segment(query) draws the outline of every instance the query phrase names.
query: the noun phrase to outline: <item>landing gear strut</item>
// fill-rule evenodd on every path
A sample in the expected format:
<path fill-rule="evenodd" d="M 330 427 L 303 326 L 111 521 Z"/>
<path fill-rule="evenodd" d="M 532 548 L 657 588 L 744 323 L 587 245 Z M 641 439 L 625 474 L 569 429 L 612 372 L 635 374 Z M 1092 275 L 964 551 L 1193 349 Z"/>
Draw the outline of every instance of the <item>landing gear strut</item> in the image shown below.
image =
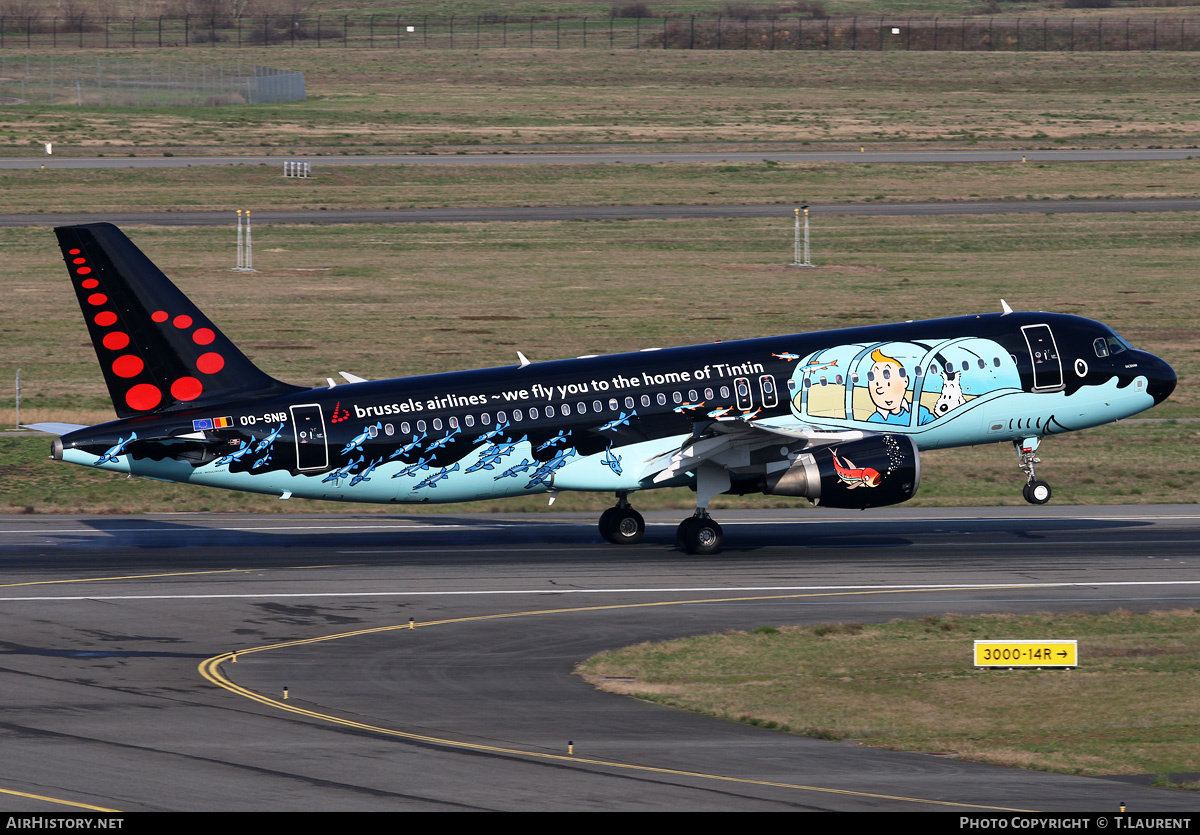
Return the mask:
<path fill-rule="evenodd" d="M 599 522 L 599 532 L 606 541 L 615 544 L 635 544 L 641 540 L 645 531 L 645 523 L 643 517 L 629 504 L 626 491 L 617 492 L 618 504 L 602 513 Z"/>
<path fill-rule="evenodd" d="M 1036 478 L 1035 465 L 1041 463 L 1041 459 L 1036 457 L 1036 452 L 1040 439 L 1035 437 L 1012 442 L 1019 459 L 1019 467 L 1028 477 L 1022 491 L 1023 498 L 1029 503 L 1040 505 L 1047 503 L 1053 495 L 1049 484 Z"/>

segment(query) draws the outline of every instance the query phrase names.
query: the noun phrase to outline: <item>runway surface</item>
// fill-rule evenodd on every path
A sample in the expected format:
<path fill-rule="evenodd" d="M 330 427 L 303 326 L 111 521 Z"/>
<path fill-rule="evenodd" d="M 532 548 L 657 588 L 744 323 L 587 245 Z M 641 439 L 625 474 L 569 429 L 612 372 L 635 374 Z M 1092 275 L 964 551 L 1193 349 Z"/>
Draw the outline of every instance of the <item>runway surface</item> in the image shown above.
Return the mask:
<path fill-rule="evenodd" d="M 389 209 L 344 210 L 263 210 L 253 213 L 256 224 L 353 224 L 495 222 L 688 218 L 718 218 L 791 217 L 794 207 L 780 204 L 751 205 L 600 206 Z M 846 203 L 812 204 L 813 215 L 924 216 L 1024 213 L 1054 214 L 1063 213 L 1200 212 L 1200 198 L 1146 198 L 1132 199 L 922 202 L 900 203 Z M 189 226 L 230 226 L 230 212 L 176 211 L 168 212 L 60 213 L 0 213 L 0 226 L 58 226 L 104 221 L 120 225 Z"/>
<path fill-rule="evenodd" d="M 888 620 L 954 612 L 1142 610 L 1200 606 L 1200 511 L 1195 507 L 1046 508 L 1009 509 L 725 512 L 726 550 L 716 557 L 687 557 L 671 547 L 680 513 L 652 514 L 645 542 L 626 549 L 599 542 L 592 518 L 565 514 L 523 515 L 0 517 L 0 685 L 5 695 L 0 809 L 65 813 L 74 804 L 117 810 L 967 810 L 981 808 L 1090 811 L 1196 810 L 1197 796 L 1098 779 L 1007 770 L 928 754 L 886 752 L 708 719 L 595 691 L 571 672 L 576 662 L 600 650 L 653 639 L 785 623 Z"/>

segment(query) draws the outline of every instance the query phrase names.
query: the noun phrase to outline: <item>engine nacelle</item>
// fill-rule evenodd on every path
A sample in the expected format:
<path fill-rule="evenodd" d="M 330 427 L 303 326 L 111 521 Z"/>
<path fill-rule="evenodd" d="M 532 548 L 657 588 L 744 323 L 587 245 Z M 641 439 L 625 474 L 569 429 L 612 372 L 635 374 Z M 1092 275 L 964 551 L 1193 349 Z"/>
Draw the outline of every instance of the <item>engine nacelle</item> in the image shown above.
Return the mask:
<path fill-rule="evenodd" d="M 897 504 L 908 500 L 917 492 L 920 474 L 919 452 L 911 439 L 905 435 L 884 434 L 821 448 L 800 454 L 789 466 L 766 474 L 763 492 L 767 494 L 806 497 L 825 507 L 856 509 Z"/>

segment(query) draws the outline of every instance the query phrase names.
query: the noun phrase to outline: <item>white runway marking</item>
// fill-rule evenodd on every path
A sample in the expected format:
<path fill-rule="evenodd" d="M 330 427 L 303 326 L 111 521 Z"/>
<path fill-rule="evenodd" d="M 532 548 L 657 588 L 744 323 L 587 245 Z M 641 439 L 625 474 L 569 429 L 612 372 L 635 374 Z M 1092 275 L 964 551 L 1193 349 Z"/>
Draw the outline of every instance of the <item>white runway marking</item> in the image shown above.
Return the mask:
<path fill-rule="evenodd" d="M 1200 580 L 1175 581 L 1048 582 L 1044 583 L 983 583 L 871 585 L 837 586 L 666 587 L 594 589 L 561 588 L 455 591 L 378 591 L 299 593 L 137 595 L 106 595 L 11 597 L 0 598 L 0 602 L 59 602 L 158 600 L 345 598 L 357 597 L 494 596 L 586 594 L 678 593 L 682 594 L 707 593 L 735 594 L 740 593 L 829 594 L 871 591 L 889 592 L 904 591 L 977 590 L 1022 590 L 1064 588 L 1106 588 L 1148 586 L 1200 586 Z"/>

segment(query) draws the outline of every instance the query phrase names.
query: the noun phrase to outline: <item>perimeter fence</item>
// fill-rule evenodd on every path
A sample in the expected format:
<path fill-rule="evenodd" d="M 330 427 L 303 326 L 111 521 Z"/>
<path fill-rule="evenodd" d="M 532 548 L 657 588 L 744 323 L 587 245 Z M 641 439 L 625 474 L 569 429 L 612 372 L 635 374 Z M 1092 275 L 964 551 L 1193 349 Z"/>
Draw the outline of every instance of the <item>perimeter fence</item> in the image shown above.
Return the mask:
<path fill-rule="evenodd" d="M 305 100 L 304 73 L 261 66 L 235 64 L 210 64 L 54 55 L 13 55 L 0 52 L 0 104 L 115 106 L 204 106 L 266 103 Z"/>
<path fill-rule="evenodd" d="M 498 48 L 945 51 L 1200 51 L 1200 17 L 1163 18 L 937 17 L 754 17 L 594 18 L 385 14 L 357 15 L 320 15 L 238 17 L 222 15 L 138 18 L 101 17 L 0 16 L 0 50 L 62 48 L 148 48 L 293 47 L 391 49 L 491 49 Z"/>

